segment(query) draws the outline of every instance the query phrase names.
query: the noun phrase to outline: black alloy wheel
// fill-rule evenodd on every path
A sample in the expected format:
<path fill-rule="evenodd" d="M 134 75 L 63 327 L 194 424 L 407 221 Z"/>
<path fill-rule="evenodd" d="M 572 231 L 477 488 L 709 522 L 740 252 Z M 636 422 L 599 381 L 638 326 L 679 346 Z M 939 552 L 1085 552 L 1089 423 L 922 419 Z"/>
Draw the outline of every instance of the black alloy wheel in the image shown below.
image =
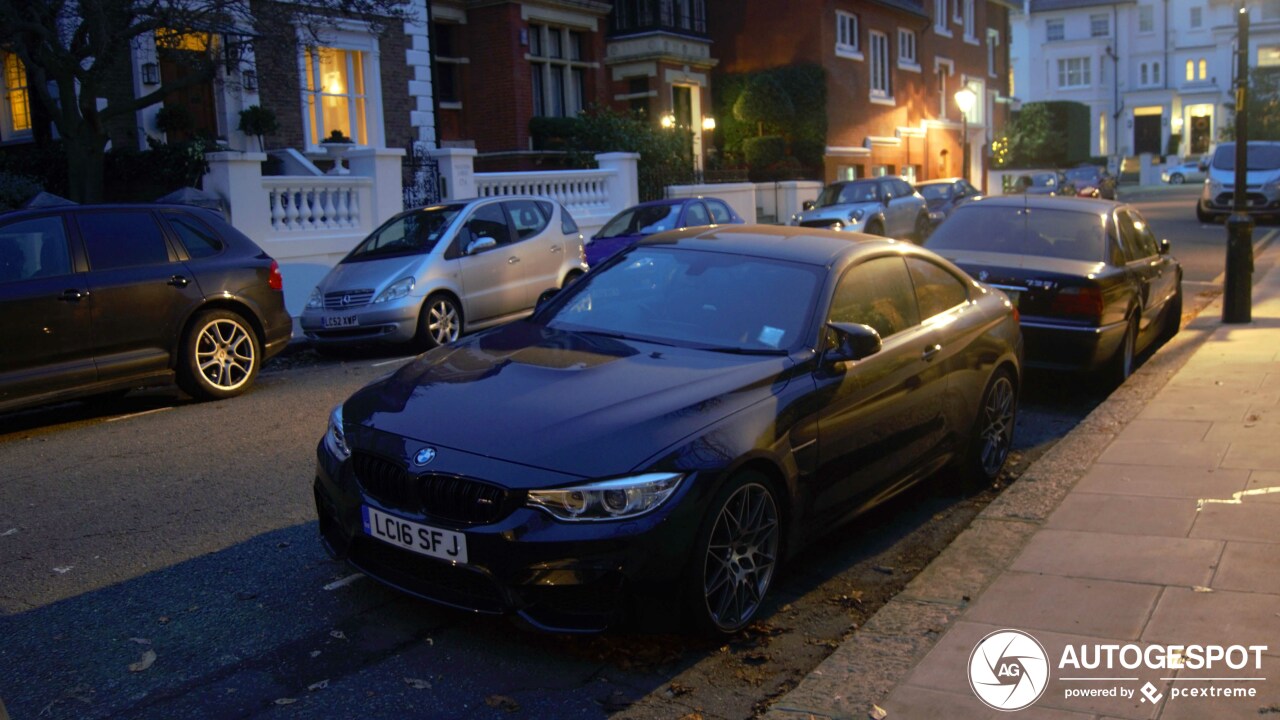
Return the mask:
<path fill-rule="evenodd" d="M 754 619 L 771 585 L 779 559 L 781 528 L 779 508 L 769 482 L 758 474 L 746 472 L 729 481 L 716 497 L 700 532 L 690 585 L 695 622 L 705 631 L 718 636 L 730 635 L 744 628 Z"/>
<path fill-rule="evenodd" d="M 980 491 L 989 487 L 997 480 L 1012 448 L 1018 405 L 1018 388 L 1012 372 L 1007 368 L 1001 368 L 990 379 L 982 397 L 968 451 L 961 465 L 961 490 L 966 494 Z"/>

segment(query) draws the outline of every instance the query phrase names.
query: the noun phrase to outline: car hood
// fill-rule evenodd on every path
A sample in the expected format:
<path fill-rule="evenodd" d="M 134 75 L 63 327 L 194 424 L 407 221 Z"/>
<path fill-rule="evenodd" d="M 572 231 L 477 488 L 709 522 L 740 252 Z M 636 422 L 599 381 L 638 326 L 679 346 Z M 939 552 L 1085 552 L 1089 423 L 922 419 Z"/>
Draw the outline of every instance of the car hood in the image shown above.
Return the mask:
<path fill-rule="evenodd" d="M 356 424 L 431 444 L 497 459 L 584 477 L 604 477 L 628 472 L 706 426 L 773 395 L 792 361 L 787 356 L 746 356 L 687 349 L 550 329 L 529 321 L 520 321 L 426 353 L 397 372 L 360 390 L 344 404 L 344 419 L 349 426 Z"/>
<path fill-rule="evenodd" d="M 356 290 L 372 290 L 376 291 L 389 284 L 405 277 L 417 277 L 427 255 L 419 253 L 385 258 L 375 260 L 339 263 L 324 277 L 319 286 L 322 293 Z"/>
<path fill-rule="evenodd" d="M 847 222 L 849 214 L 855 210 L 861 210 L 865 213 L 864 217 L 878 211 L 883 205 L 878 202 L 867 202 L 865 203 L 854 203 L 833 205 L 816 208 L 812 210 L 804 211 L 799 214 L 801 221 L 808 221 L 827 220 Z"/>

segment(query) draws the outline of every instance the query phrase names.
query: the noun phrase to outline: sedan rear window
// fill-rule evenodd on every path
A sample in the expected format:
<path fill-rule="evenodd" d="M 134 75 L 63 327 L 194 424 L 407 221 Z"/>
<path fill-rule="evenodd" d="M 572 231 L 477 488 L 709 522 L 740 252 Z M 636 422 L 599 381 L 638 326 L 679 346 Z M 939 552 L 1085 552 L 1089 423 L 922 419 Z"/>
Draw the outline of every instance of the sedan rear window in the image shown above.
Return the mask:
<path fill-rule="evenodd" d="M 961 250 L 1037 256 L 1097 262 L 1104 261 L 1105 236 L 1104 216 L 1084 211 L 1052 208 L 1032 208 L 985 205 L 979 202 L 962 206 L 944 223 L 937 228 L 925 244 L 929 249 L 945 254 L 945 250 Z"/>

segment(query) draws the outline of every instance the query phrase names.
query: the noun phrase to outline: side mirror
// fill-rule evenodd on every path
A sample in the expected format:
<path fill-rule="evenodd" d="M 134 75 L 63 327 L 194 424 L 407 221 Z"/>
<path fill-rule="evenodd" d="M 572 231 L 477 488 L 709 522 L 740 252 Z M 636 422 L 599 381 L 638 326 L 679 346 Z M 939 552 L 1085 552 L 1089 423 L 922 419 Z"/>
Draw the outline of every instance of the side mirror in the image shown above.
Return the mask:
<path fill-rule="evenodd" d="M 827 351 L 825 359 L 827 363 L 854 361 L 863 359 L 879 352 L 882 347 L 882 340 L 878 332 L 867 324 L 830 322 L 828 326 L 835 336 L 835 347 Z"/>
<path fill-rule="evenodd" d="M 1159 246 L 1158 251 L 1160 255 L 1165 255 L 1169 254 L 1171 250 L 1171 246 L 1170 241 L 1166 238 L 1162 238 L 1159 242 Z"/>
<path fill-rule="evenodd" d="M 814 201 L 803 201 L 802 206 L 803 210 L 808 211 L 815 209 L 816 205 Z"/>
<path fill-rule="evenodd" d="M 893 199 L 894 195 L 890 192 L 885 192 L 883 199 L 883 204 L 887 207 Z"/>
<path fill-rule="evenodd" d="M 497 241 L 491 237 L 483 236 L 476 238 L 466 245 L 465 255 L 473 255 L 483 251 L 497 247 Z"/>

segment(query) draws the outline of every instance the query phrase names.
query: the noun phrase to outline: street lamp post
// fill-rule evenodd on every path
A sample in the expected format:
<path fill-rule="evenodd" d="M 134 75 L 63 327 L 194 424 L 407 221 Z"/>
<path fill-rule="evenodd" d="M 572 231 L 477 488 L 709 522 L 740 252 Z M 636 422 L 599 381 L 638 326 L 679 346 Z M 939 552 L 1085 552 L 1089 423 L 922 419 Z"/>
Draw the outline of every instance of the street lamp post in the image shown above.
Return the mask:
<path fill-rule="evenodd" d="M 1236 88 L 1235 169 L 1233 193 L 1233 212 L 1227 220 L 1227 246 L 1222 319 L 1223 323 L 1247 323 L 1251 321 L 1251 292 L 1253 264 L 1252 234 L 1253 222 L 1247 211 L 1247 111 L 1248 62 L 1249 42 L 1249 18 L 1247 6 L 1241 6 L 1238 12 L 1238 26 Z"/>
<path fill-rule="evenodd" d="M 955 93 L 954 99 L 958 108 L 962 114 L 962 176 L 967 182 L 970 178 L 970 151 L 967 124 L 969 113 L 975 105 L 977 97 L 973 90 L 966 84 L 963 88 Z"/>

